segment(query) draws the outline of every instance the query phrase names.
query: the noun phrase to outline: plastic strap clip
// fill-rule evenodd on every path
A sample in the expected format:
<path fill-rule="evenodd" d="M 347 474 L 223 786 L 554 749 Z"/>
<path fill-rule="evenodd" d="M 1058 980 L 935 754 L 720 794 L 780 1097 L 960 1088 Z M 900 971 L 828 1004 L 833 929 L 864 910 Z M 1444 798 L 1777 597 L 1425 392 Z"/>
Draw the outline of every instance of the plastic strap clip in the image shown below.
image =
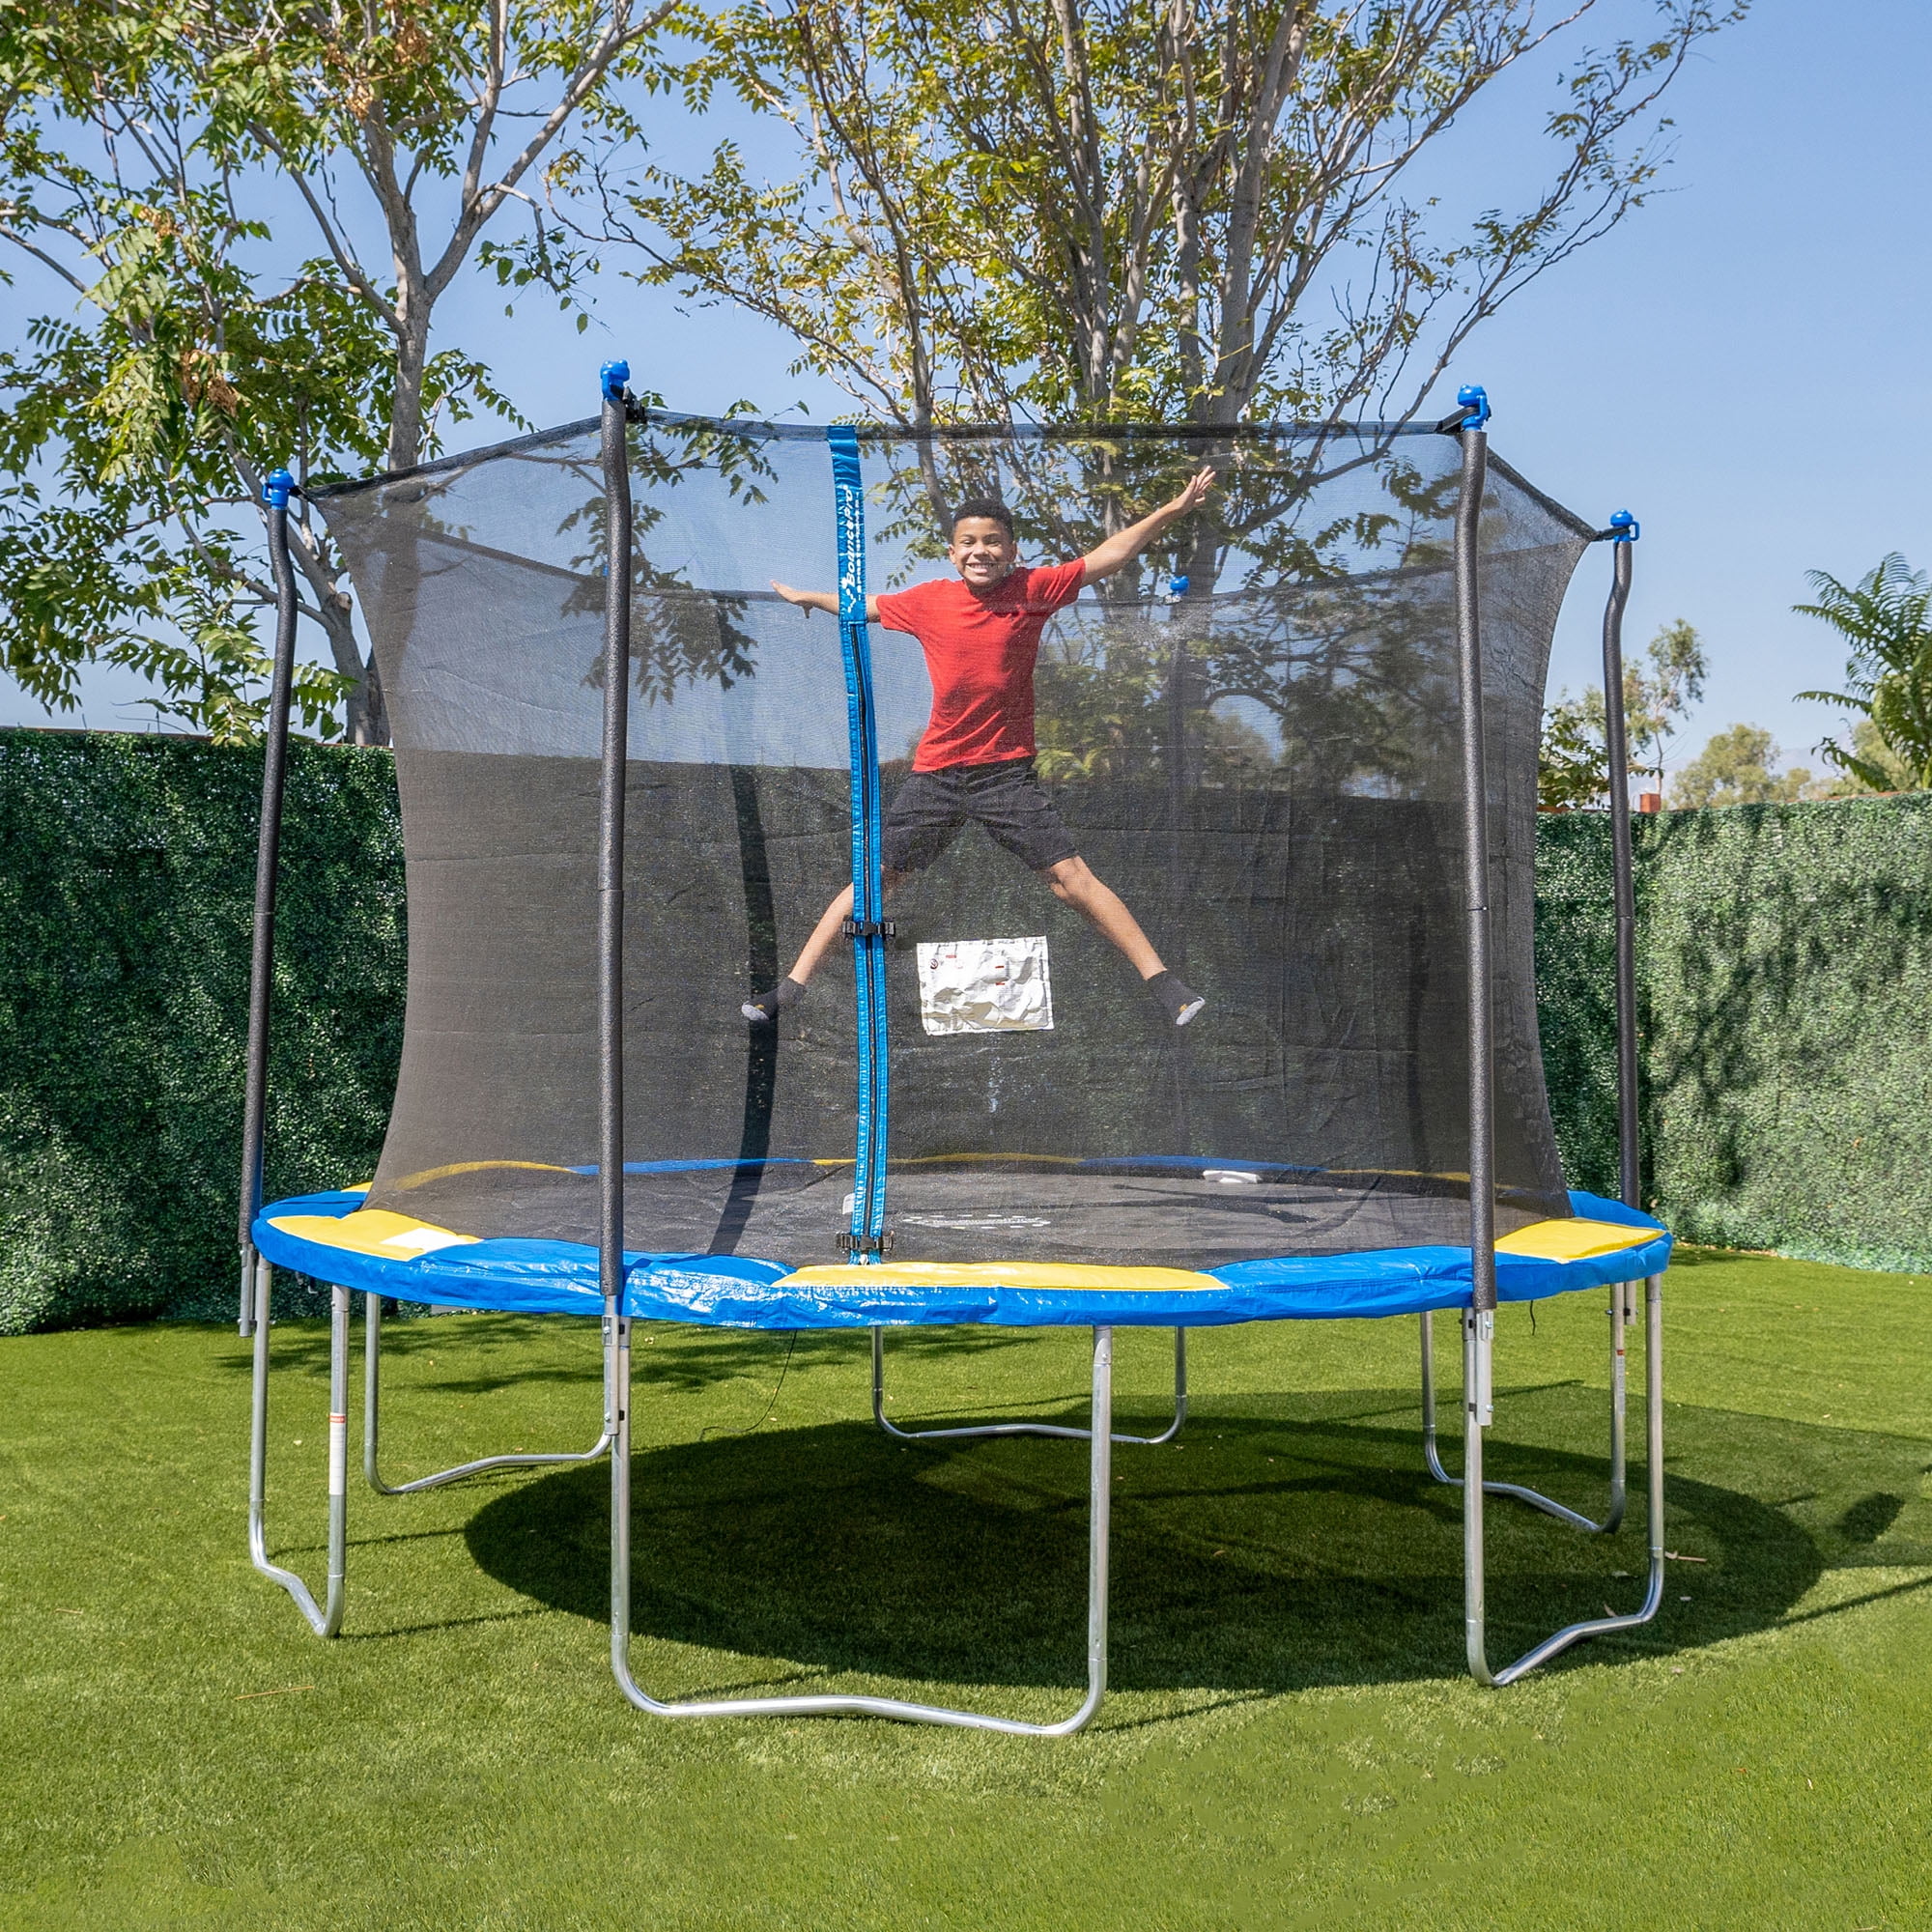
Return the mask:
<path fill-rule="evenodd" d="M 885 1256 L 892 1254 L 895 1244 L 895 1235 L 889 1231 L 876 1235 L 855 1235 L 848 1232 L 838 1236 L 837 1244 L 840 1252 L 849 1256 L 866 1255 Z"/>
<path fill-rule="evenodd" d="M 842 922 L 840 930 L 844 937 L 852 939 L 884 938 L 890 939 L 896 936 L 896 925 L 893 920 L 867 921 L 848 916 Z"/>

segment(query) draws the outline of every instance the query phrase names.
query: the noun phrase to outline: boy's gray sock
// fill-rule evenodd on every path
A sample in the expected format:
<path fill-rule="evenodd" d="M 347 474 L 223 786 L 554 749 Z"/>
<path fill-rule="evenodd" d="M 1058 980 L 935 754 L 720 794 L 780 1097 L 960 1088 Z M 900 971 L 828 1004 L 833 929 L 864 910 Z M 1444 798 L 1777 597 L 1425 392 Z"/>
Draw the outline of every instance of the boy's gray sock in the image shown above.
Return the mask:
<path fill-rule="evenodd" d="M 768 992 L 743 1004 L 741 1010 L 748 1020 L 760 1024 L 774 1024 L 779 1013 L 796 1005 L 806 997 L 808 987 L 787 976 Z"/>
<path fill-rule="evenodd" d="M 1159 999 L 1176 1027 L 1187 1025 L 1205 1006 L 1205 998 L 1197 993 L 1170 970 L 1164 969 L 1145 980 L 1144 984 Z"/>

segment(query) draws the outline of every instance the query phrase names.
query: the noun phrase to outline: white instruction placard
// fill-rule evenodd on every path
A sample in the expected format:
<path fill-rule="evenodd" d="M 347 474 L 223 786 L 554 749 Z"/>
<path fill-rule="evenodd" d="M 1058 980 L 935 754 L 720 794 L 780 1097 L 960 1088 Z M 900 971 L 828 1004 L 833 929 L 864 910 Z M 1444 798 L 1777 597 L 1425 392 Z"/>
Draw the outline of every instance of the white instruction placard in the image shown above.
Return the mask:
<path fill-rule="evenodd" d="M 967 1033 L 1051 1030 L 1053 1026 L 1047 938 L 1042 936 L 920 943 L 917 948 L 922 1020 L 925 1034 L 939 1036 Z"/>

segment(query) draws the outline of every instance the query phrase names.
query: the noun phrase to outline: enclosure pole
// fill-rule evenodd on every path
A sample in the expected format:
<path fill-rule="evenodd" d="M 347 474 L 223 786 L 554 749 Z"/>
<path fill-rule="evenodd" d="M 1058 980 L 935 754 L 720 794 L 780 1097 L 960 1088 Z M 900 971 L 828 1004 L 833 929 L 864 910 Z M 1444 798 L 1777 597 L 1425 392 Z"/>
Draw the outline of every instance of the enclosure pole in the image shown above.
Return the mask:
<path fill-rule="evenodd" d="M 1640 1206 L 1635 972 L 1635 923 L 1633 844 L 1628 778 L 1628 749 L 1621 629 L 1632 582 L 1634 546 L 1640 528 L 1629 510 L 1619 510 L 1609 521 L 1614 573 L 1603 626 L 1607 786 L 1612 835 L 1620 1194 L 1626 1207 Z"/>
<path fill-rule="evenodd" d="M 1494 1320 L 1472 1309 L 1463 1311 L 1464 1467 L 1463 1483 L 1465 1605 L 1465 1653 L 1468 1671 L 1479 1685 L 1490 1686 L 1495 1682 L 1487 1660 L 1486 1610 L 1486 1561 L 1484 1515 L 1486 1489 L 1483 1473 L 1483 1417 L 1468 1394 L 1486 1378 L 1486 1357 L 1493 1338 L 1483 1333 L 1482 1322 Z"/>
<path fill-rule="evenodd" d="M 276 601 L 275 637 L 266 730 L 253 923 L 239 1223 L 240 1271 L 239 1330 L 243 1338 L 251 1334 L 255 1309 L 253 1223 L 262 1205 L 266 1097 L 276 886 L 297 620 L 297 591 L 288 550 L 288 504 L 297 485 L 287 469 L 275 469 L 263 480 L 262 496 L 267 511 L 270 555 Z"/>
<path fill-rule="evenodd" d="M 1470 1218 L 1473 1308 L 1483 1314 L 1495 1308 L 1492 1091 L 1493 1016 L 1489 839 L 1478 560 L 1481 512 L 1486 477 L 1488 403 L 1483 389 L 1469 385 L 1458 396 L 1467 412 L 1461 428 L 1462 472 L 1455 528 L 1454 575 L 1463 747 L 1464 855 L 1465 859 Z"/>
<path fill-rule="evenodd" d="M 1479 543 L 1487 464 L 1488 400 L 1484 389 L 1470 384 L 1459 392 L 1462 467 L 1455 526 L 1454 575 L 1463 759 L 1466 924 L 1471 1302 L 1464 1316 L 1464 1462 L 1463 1505 L 1466 1651 L 1469 1670 L 1479 1683 L 1491 1682 L 1486 1654 L 1483 1431 L 1492 1420 L 1492 1364 L 1496 1302 L 1492 1090 L 1493 1016 L 1490 907 L 1490 863 L 1480 615 Z"/>
<path fill-rule="evenodd" d="M 604 1305 L 605 1376 L 612 1427 L 611 1559 L 612 1644 L 628 1640 L 629 1588 L 629 1321 L 624 1312 L 623 889 L 631 597 L 632 514 L 627 439 L 629 364 L 618 359 L 602 366 L 601 453 L 606 502 L 607 584 L 598 862 L 599 1277 Z"/>

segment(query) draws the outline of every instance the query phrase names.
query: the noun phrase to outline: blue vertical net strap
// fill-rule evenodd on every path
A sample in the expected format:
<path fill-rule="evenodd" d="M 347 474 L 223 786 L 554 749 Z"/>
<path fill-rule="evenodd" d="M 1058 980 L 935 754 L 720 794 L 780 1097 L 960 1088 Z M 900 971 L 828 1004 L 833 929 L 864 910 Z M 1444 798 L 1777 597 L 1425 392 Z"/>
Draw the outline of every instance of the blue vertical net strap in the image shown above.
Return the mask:
<path fill-rule="evenodd" d="M 841 1236 L 893 1234 L 895 1259 L 1159 1264 L 1192 1267 L 1466 1241 L 1467 1140 L 1458 721 L 1450 553 L 1458 445 L 1412 430 L 895 435 L 820 430 L 654 413 L 632 428 L 636 527 L 626 953 L 626 1245 L 637 1252 L 757 1257 L 794 1266 L 838 1260 Z M 410 1004 L 396 1106 L 369 1204 L 477 1236 L 595 1242 L 595 835 L 603 558 L 596 425 L 588 422 L 320 497 L 355 581 L 394 725 L 410 888 Z M 1530 928 L 1536 740 L 1551 628 L 1589 528 L 1493 460 L 1484 507 L 1482 566 L 1497 980 L 1498 1232 L 1568 1212 L 1537 1052 Z M 1027 565 L 1067 562 L 1168 497 L 1204 462 L 1221 472 L 1206 509 L 1044 621 L 1030 674 L 1031 752 L 986 787 L 953 770 L 909 791 L 934 695 L 920 637 L 801 612 L 770 585 L 895 593 L 954 576 L 945 553 L 949 511 L 969 496 L 1007 502 Z M 1061 837 L 1205 1005 L 1185 1028 L 1037 863 Z M 777 1025 L 749 1023 L 740 1005 L 779 981 L 833 896 L 850 882 L 896 930 L 836 947 Z"/>
<path fill-rule="evenodd" d="M 861 1257 L 881 1252 L 885 1211 L 889 1107 L 879 776 L 868 636 L 863 480 L 855 431 L 837 425 L 827 433 L 832 459 L 838 538 L 838 618 L 847 687 L 853 888 L 852 936 L 858 1065 L 855 1155 L 850 1230 L 853 1251 Z"/>

